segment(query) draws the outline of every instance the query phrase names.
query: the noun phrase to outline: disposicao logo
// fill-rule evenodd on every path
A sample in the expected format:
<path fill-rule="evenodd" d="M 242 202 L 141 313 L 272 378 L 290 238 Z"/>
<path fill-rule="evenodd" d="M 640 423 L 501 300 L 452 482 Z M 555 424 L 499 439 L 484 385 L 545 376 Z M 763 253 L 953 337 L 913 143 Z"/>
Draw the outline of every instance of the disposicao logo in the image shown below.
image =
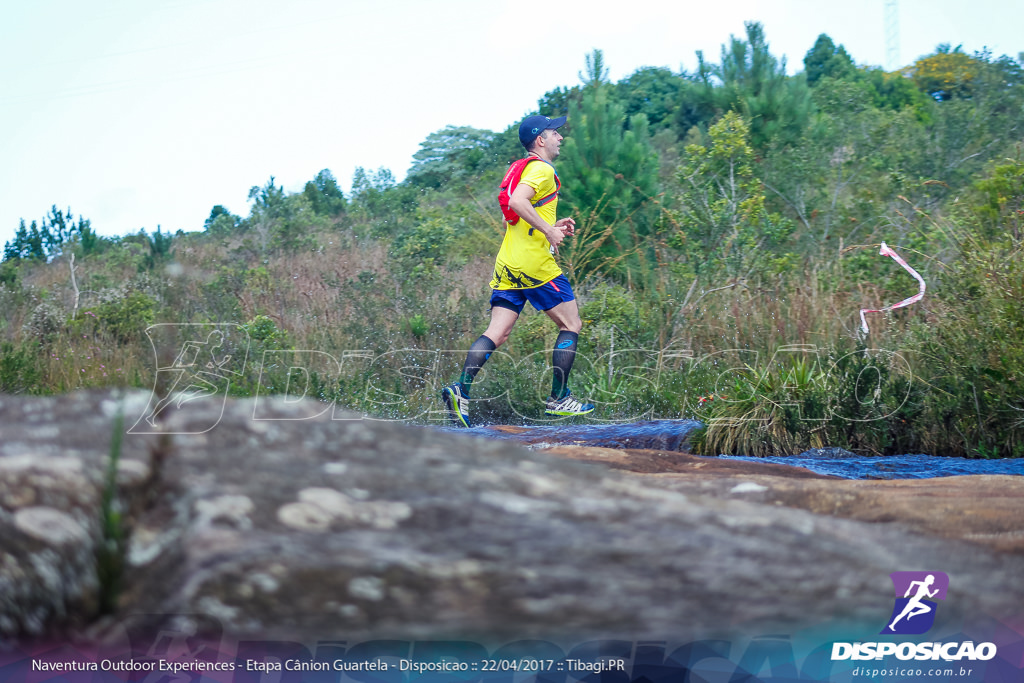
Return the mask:
<path fill-rule="evenodd" d="M 881 631 L 880 635 L 920 635 L 930 630 L 934 624 L 938 605 L 937 600 L 945 600 L 949 585 L 949 577 L 945 573 L 936 571 L 903 571 L 890 574 L 895 592 L 894 606 L 886 627 Z M 992 643 L 981 643 L 977 645 L 970 641 L 960 642 L 901 642 L 877 642 L 833 643 L 831 660 L 872 660 L 894 655 L 901 660 L 987 661 L 995 657 L 998 648 Z"/>
<path fill-rule="evenodd" d="M 949 584 L 949 578 L 945 573 L 936 571 L 903 571 L 890 574 L 894 587 L 896 599 L 893 611 L 888 624 L 881 634 L 917 635 L 926 633 L 934 624 L 937 608 L 937 600 L 945 600 Z"/>

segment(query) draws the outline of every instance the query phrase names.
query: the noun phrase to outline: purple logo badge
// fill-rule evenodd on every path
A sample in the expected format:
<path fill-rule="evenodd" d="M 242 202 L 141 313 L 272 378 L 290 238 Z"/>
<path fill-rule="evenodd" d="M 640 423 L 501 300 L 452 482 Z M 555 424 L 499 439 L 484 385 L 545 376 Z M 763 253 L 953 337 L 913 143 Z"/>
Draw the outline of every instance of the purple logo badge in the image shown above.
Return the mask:
<path fill-rule="evenodd" d="M 944 600 L 949 586 L 949 577 L 945 573 L 936 571 L 903 571 L 890 574 L 894 586 L 895 596 L 895 605 L 888 624 L 881 634 L 917 635 L 926 633 L 933 626 L 936 614 L 937 604 L 936 600 Z"/>

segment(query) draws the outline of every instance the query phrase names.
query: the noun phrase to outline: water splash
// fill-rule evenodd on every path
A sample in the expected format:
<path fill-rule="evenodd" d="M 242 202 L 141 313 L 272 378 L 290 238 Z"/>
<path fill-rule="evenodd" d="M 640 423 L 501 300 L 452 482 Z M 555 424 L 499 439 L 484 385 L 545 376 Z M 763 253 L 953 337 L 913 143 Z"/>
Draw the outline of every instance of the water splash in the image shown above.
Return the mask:
<path fill-rule="evenodd" d="M 477 427 L 467 430 L 455 430 L 459 433 L 501 439 L 512 440 L 532 446 L 573 445 L 626 449 L 656 449 L 676 451 L 688 450 L 687 437 L 702 424 L 695 420 L 658 420 L 652 421 L 617 424 L 565 424 L 534 426 L 491 426 Z"/>

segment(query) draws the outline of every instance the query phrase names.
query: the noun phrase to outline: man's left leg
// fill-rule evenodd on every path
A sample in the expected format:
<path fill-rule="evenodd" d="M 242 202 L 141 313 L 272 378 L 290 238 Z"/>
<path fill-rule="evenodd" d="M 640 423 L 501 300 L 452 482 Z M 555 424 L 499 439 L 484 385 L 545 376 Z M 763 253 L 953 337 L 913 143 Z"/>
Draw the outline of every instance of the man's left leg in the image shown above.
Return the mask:
<path fill-rule="evenodd" d="M 492 296 L 491 318 L 488 328 L 474 343 L 468 351 L 462 373 L 458 381 L 443 388 L 441 393 L 449 418 L 456 426 L 472 428 L 469 413 L 469 394 L 471 386 L 477 374 L 494 350 L 506 341 L 518 317 L 524 302 L 516 303 L 510 302 L 505 294 L 497 293 Z"/>
<path fill-rule="evenodd" d="M 579 400 L 572 396 L 568 388 L 568 378 L 575 359 L 579 335 L 582 325 L 576 300 L 562 302 L 544 312 L 557 324 L 560 330 L 552 354 L 553 375 L 551 396 L 546 403 L 546 414 L 555 415 L 578 415 L 594 412 L 594 405 Z"/>

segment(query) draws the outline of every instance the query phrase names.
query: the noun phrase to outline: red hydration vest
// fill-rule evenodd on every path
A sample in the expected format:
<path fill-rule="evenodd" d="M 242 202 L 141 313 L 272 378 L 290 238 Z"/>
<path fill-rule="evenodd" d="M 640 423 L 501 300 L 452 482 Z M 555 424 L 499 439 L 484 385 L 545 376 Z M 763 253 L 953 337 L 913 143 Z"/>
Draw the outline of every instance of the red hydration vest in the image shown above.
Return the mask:
<path fill-rule="evenodd" d="M 538 156 L 532 155 L 513 162 L 501 182 L 498 199 L 501 210 L 505 220 L 509 225 L 516 225 L 521 217 L 509 207 L 509 201 L 512 194 L 519 183 L 528 163 L 532 161 L 542 161 L 549 164 Z M 560 182 L 556 171 L 555 176 L 556 188 L 554 192 L 531 203 L 535 208 L 543 205 L 558 197 Z"/>

